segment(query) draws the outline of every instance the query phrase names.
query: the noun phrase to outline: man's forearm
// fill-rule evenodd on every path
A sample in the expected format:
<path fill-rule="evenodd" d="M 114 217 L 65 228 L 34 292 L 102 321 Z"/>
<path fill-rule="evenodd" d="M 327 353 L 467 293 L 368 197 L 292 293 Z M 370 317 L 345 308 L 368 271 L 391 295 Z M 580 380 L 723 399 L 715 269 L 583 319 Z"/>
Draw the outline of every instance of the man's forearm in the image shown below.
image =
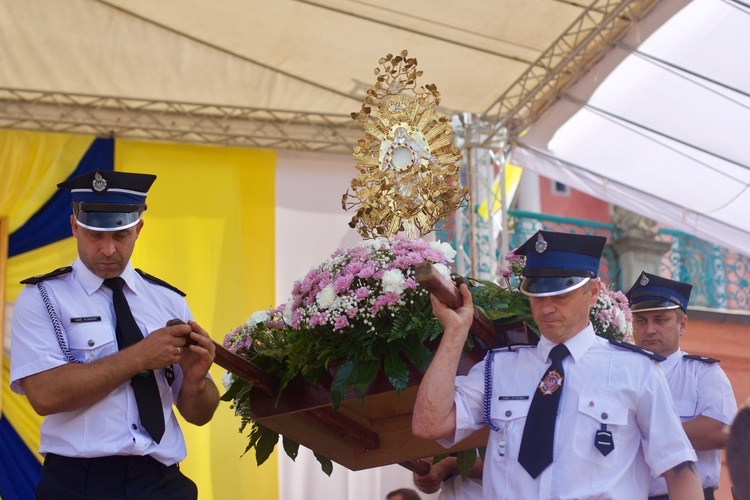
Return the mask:
<path fill-rule="evenodd" d="M 414 407 L 412 422 L 412 431 L 415 436 L 427 439 L 434 439 L 451 436 L 455 431 L 455 406 L 454 401 L 455 379 L 458 366 L 465 339 L 454 335 L 444 334 L 439 347 L 426 373 L 421 382 Z"/>
<path fill-rule="evenodd" d="M 205 376 L 200 383 L 190 383 L 183 385 L 178 398 L 177 405 L 179 411 L 186 421 L 195 425 L 203 425 L 210 421 L 219 403 L 219 394 L 218 389 L 212 380 Z"/>
<path fill-rule="evenodd" d="M 729 434 L 729 426 L 712 418 L 704 416 L 698 416 L 697 418 L 683 423 L 683 428 L 694 449 L 700 451 L 716 449 L 722 449 L 726 447 Z"/>
<path fill-rule="evenodd" d="M 131 356 L 125 355 L 120 352 L 108 357 L 88 363 L 77 364 L 70 363 L 29 376 L 21 380 L 21 384 L 27 397 L 35 411 L 42 416 L 85 408 L 103 399 L 120 386 L 142 370 L 139 361 Z"/>
<path fill-rule="evenodd" d="M 694 462 L 685 462 L 665 472 L 663 475 L 666 481 L 669 497 L 682 500 L 702 500 L 704 497 L 700 480 L 698 476 L 697 469 Z"/>

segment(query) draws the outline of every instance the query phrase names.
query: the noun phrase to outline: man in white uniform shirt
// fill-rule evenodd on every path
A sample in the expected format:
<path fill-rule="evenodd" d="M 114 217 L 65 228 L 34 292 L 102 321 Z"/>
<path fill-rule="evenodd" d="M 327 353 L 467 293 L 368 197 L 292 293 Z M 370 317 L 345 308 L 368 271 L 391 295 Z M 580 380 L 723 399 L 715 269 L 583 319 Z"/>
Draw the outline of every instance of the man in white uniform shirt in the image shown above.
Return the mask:
<path fill-rule="evenodd" d="M 532 313 L 542 335 L 537 345 L 513 347 L 492 351 L 465 376 L 456 377 L 458 361 L 472 323 L 473 305 L 468 287 L 460 285 L 464 305 L 453 311 L 433 296 L 433 309 L 444 330 L 439 348 L 420 385 L 413 413 L 412 430 L 417 437 L 439 440 L 446 447 L 458 442 L 486 424 L 491 430 L 484 458 L 483 486 L 485 499 L 542 499 L 647 498 L 649 472 L 665 477 L 671 495 L 682 500 L 698 500 L 703 497 L 694 464 L 696 457 L 676 415 L 664 375 L 656 360 L 634 345 L 610 342 L 596 335 L 589 321 L 589 310 L 597 300 L 600 286 L 596 278 L 606 238 L 540 231 L 514 252 L 527 257 L 521 291 L 530 297 Z"/>
<path fill-rule="evenodd" d="M 721 466 L 720 450 L 726 446 L 729 428 L 737 412 L 737 405 L 731 385 L 725 373 L 718 365 L 718 360 L 703 356 L 691 355 L 680 350 L 680 339 L 686 332 L 688 320 L 686 313 L 692 285 L 643 272 L 627 294 L 633 315 L 634 338 L 637 345 L 666 357 L 661 364 L 683 427 L 697 454 L 697 468 L 706 500 L 712 500 L 717 489 Z M 667 489 L 663 478 L 653 477 L 649 489 L 649 499 L 667 500 Z"/>
<path fill-rule="evenodd" d="M 78 258 L 74 264 L 24 281 L 27 285 L 17 299 L 12 320 L 11 389 L 27 396 L 34 410 L 45 417 L 41 427 L 40 453 L 45 457 L 37 499 L 117 499 L 152 498 L 182 500 L 197 498 L 197 487 L 179 471 L 178 463 L 186 456 L 186 446 L 172 405 L 190 424 L 202 425 L 209 421 L 218 405 L 218 390 L 207 373 L 214 360 L 214 346 L 208 334 L 194 321 L 182 293 L 168 284 L 131 267 L 130 258 L 143 224 L 146 194 L 156 177 L 152 175 L 97 170 L 57 185 L 71 191 L 73 213 L 70 217 L 73 236 L 77 240 Z"/>

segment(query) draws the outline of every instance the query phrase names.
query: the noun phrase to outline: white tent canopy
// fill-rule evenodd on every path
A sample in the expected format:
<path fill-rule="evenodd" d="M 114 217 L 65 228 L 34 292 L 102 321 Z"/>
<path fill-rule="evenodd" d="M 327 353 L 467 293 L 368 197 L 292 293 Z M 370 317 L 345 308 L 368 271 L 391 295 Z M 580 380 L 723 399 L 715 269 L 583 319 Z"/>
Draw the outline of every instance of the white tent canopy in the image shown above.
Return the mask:
<path fill-rule="evenodd" d="M 750 7 L 730 0 L 694 0 L 669 18 L 676 2 L 665 1 L 598 64 L 597 68 L 564 93 L 559 101 L 518 141 L 513 157 L 516 163 L 612 203 L 691 234 L 750 255 L 750 145 L 750 64 Z"/>
<path fill-rule="evenodd" d="M 750 8 L 741 0 L 597 0 L 590 3 L 556 0 L 480 0 L 469 2 L 433 0 L 363 2 L 350 0 L 225 0 L 217 3 L 194 0 L 0 0 L 0 127 L 107 134 L 119 137 L 215 143 L 259 147 L 349 152 L 357 136 L 348 113 L 358 110 L 380 56 L 407 48 L 424 72 L 422 84 L 435 83 L 441 91 L 443 111 L 475 113 L 491 126 L 506 125 L 515 144 L 515 163 L 668 225 L 750 254 L 750 218 L 746 217 L 749 151 L 744 138 L 750 126 L 750 57 Z M 610 26 L 605 36 L 594 27 Z M 542 119 L 521 135 L 547 109 Z"/>

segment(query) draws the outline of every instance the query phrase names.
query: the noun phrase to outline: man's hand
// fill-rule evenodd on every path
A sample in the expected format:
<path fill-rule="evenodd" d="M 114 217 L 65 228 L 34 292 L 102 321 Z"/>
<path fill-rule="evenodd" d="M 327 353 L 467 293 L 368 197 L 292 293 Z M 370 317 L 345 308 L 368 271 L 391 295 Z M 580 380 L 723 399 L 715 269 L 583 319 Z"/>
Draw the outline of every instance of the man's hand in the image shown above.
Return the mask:
<path fill-rule="evenodd" d="M 177 407 L 181 414 L 187 421 L 196 425 L 203 425 L 211 419 L 219 401 L 219 395 L 217 387 L 207 375 L 215 357 L 215 347 L 208 333 L 194 321 L 190 321 L 185 326 L 189 328 L 188 334 L 185 338 L 186 346 L 178 355 L 178 360 L 183 373 L 183 382 L 177 402 Z"/>

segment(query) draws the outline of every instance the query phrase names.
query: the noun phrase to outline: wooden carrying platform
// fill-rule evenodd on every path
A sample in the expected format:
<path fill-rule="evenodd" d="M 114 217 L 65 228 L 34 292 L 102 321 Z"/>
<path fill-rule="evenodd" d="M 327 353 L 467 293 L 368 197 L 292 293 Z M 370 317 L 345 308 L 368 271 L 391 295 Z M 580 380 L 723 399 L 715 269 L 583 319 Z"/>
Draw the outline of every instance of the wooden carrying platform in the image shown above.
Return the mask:
<path fill-rule="evenodd" d="M 352 391 L 336 411 L 332 408 L 329 387 L 335 373 L 315 386 L 298 377 L 285 388 L 281 397 L 277 398 L 277 385 L 273 377 L 216 343 L 216 363 L 254 385 L 250 393 L 250 404 L 254 421 L 352 470 L 359 470 L 397 463 L 419 472 L 419 465 L 415 461 L 420 458 L 485 446 L 488 435 L 487 429 L 479 431 L 447 451 L 435 441 L 416 438 L 411 434 L 411 418 L 416 395 L 423 373 L 411 368 L 408 388 L 399 395 L 381 371 L 368 389 L 362 405 Z M 461 303 L 461 295 L 452 283 L 427 264 L 417 268 L 417 280 L 451 306 L 458 307 Z M 508 331 L 495 332 L 492 322 L 477 311 L 471 331 L 487 346 L 496 346 L 508 342 Z M 485 351 L 479 345 L 471 351 L 463 351 L 457 374 L 466 374 L 472 366 L 482 359 Z M 525 331 L 517 329 L 511 334 L 516 342 L 524 341 Z"/>

